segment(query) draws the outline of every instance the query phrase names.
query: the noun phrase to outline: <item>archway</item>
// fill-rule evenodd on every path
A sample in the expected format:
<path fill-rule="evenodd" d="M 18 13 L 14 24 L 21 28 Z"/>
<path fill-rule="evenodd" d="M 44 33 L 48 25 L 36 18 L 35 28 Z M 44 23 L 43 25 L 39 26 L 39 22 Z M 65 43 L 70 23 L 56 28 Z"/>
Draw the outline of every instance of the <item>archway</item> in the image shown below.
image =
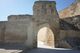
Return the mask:
<path fill-rule="evenodd" d="M 55 43 L 54 42 L 54 32 L 48 27 L 41 27 L 38 32 L 37 37 L 37 47 L 46 48 L 54 48 L 55 44 L 54 46 Z"/>

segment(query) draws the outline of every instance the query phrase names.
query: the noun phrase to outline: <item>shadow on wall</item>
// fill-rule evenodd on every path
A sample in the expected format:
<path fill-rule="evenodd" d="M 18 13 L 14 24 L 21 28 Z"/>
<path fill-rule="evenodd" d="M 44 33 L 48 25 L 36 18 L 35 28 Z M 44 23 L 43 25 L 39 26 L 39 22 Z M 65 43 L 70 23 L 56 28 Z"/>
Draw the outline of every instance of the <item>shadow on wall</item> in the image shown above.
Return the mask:
<path fill-rule="evenodd" d="M 75 49 L 80 50 L 80 38 L 78 37 L 67 37 L 66 36 L 65 41 L 70 44 L 73 49 Z"/>
<path fill-rule="evenodd" d="M 65 30 L 73 30 L 80 31 L 80 15 L 76 15 L 78 16 L 69 17 L 62 19 L 60 19 L 60 29 Z"/>

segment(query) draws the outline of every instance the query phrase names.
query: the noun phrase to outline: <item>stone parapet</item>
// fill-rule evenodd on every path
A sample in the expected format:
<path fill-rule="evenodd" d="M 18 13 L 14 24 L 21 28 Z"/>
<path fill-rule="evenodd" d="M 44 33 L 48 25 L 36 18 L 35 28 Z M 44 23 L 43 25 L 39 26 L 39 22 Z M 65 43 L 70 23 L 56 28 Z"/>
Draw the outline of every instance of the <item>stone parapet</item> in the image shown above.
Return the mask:
<path fill-rule="evenodd" d="M 22 20 L 26 21 L 27 19 L 31 19 L 32 17 L 32 15 L 12 15 L 8 16 L 8 21 L 22 21 L 20 20 L 24 21 Z"/>

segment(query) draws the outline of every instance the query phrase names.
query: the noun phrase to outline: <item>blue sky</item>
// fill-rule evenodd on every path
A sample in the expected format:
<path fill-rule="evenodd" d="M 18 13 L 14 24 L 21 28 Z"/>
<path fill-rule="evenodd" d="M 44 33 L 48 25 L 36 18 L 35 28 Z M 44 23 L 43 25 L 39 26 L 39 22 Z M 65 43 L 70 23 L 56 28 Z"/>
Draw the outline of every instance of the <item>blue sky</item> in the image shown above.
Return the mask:
<path fill-rule="evenodd" d="M 26 14 L 33 14 L 32 7 L 34 3 L 36 0 L 0 0 L 0 21 L 2 21 L 7 20 L 7 16 L 12 15 Z M 67 7 L 73 2 L 76 0 L 56 0 L 57 6 L 56 6 L 58 11 L 59 11 Z"/>

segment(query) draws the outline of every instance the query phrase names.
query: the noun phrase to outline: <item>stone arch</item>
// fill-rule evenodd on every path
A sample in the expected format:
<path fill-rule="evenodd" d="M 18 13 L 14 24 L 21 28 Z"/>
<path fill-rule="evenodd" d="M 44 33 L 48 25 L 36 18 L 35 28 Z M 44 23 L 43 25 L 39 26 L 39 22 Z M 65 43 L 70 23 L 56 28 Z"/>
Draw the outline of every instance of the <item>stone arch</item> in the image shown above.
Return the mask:
<path fill-rule="evenodd" d="M 37 28 L 35 31 L 36 34 L 35 35 L 36 35 L 36 38 L 35 38 L 36 40 L 35 40 L 36 42 L 35 43 L 36 43 L 35 45 L 36 45 L 37 48 L 37 39 L 36 38 L 37 38 L 37 35 L 39 30 L 44 27 L 48 27 L 49 29 L 51 29 L 52 33 L 55 35 L 53 37 L 55 39 L 53 41 L 54 42 L 54 45 L 53 45 L 54 47 L 58 47 L 58 35 L 60 35 L 57 33 L 57 29 L 55 28 L 54 27 L 51 26 L 50 24 L 46 23 L 44 24 L 37 25 L 36 29 Z M 51 27 L 53 27 L 51 28 Z M 57 34 L 56 33 L 57 33 Z"/>
<path fill-rule="evenodd" d="M 44 47 L 39 45 L 41 45 L 49 46 L 50 47 L 54 47 L 54 34 L 49 26 L 43 26 L 38 30 L 37 39 L 37 43 L 38 47 Z M 43 44 L 41 44 L 41 43 L 42 43 Z"/>

